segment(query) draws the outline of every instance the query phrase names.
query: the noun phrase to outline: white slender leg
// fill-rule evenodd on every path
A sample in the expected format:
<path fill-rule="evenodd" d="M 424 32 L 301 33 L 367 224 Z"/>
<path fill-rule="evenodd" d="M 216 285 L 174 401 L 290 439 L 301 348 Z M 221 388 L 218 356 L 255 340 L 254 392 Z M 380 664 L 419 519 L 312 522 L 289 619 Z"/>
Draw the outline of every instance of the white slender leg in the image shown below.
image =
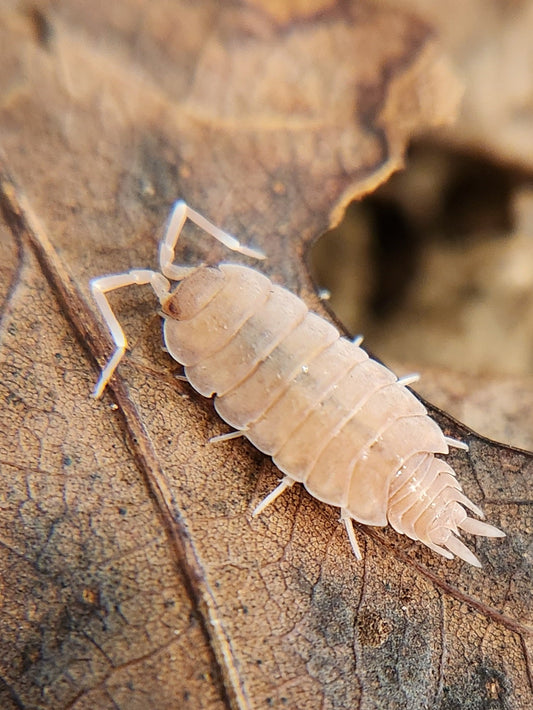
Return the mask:
<path fill-rule="evenodd" d="M 364 339 L 364 336 L 360 334 L 359 334 L 352 339 L 352 343 L 356 346 L 360 346 L 362 343 Z"/>
<path fill-rule="evenodd" d="M 286 476 L 280 482 L 278 486 L 259 503 L 252 513 L 252 517 L 255 517 L 265 510 L 271 503 L 275 501 L 277 497 L 283 493 L 286 489 L 294 485 L 295 481 Z"/>
<path fill-rule="evenodd" d="M 341 520 L 344 524 L 355 556 L 357 560 L 362 560 L 362 556 L 356 539 L 355 534 L 353 527 L 353 521 L 348 511 L 341 509 Z"/>
<path fill-rule="evenodd" d="M 208 443 L 218 443 L 228 441 L 245 435 L 245 432 L 241 430 L 231 432 L 211 437 L 208 441 Z"/>
<path fill-rule="evenodd" d="M 188 206 L 182 199 L 175 203 L 170 216 L 166 230 L 160 245 L 159 254 L 160 267 L 163 274 L 173 280 L 180 280 L 197 267 L 186 267 L 173 264 L 175 257 L 175 248 L 183 226 L 187 218 L 224 245 L 229 249 L 250 257 L 263 260 L 266 256 L 260 251 L 240 244 L 238 240 L 217 227 L 197 212 Z"/>
<path fill-rule="evenodd" d="M 420 380 L 420 375 L 417 373 L 413 373 L 402 377 L 397 380 L 397 383 L 404 386 L 407 386 L 417 382 Z"/>
<path fill-rule="evenodd" d="M 444 438 L 448 446 L 452 447 L 466 451 L 469 451 L 469 447 L 466 443 L 459 440 L 457 440 L 453 438 L 445 436 Z"/>
<path fill-rule="evenodd" d="M 127 339 L 105 295 L 108 292 L 125 286 L 134 285 L 150 284 L 154 290 L 160 301 L 168 296 L 170 285 L 167 279 L 160 273 L 149 270 L 134 270 L 121 274 L 116 274 L 93 279 L 90 283 L 91 290 L 94 298 L 108 327 L 116 348 L 112 356 L 102 371 L 99 379 L 92 393 L 94 398 L 99 398 L 102 394 L 124 354 L 127 344 Z"/>

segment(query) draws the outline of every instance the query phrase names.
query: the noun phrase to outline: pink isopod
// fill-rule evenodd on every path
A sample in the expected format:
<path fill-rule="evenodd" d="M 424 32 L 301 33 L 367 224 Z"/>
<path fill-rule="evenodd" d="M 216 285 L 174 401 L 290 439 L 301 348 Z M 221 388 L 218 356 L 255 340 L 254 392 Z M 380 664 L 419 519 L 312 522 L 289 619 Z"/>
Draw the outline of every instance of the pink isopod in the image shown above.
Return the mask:
<path fill-rule="evenodd" d="M 352 521 L 374 526 L 388 525 L 449 559 L 455 555 L 475 566 L 481 566 L 478 558 L 459 540 L 460 531 L 491 537 L 505 537 L 498 528 L 467 516 L 467 509 L 482 518 L 484 513 L 465 496 L 452 468 L 435 454 L 447 454 L 450 446 L 469 449 L 464 443 L 446 437 L 421 403 L 405 386 L 417 379 L 416 375 L 398 379 L 391 371 L 368 356 L 360 346 L 361 339 L 348 340 L 328 321 L 308 309 L 302 300 L 255 269 L 227 262 L 216 267 L 174 265 L 176 243 L 187 217 L 231 250 L 262 260 L 264 254 L 244 246 L 179 200 L 173 207 L 159 250 L 160 272 L 143 269 L 92 279 L 91 290 L 113 337 L 117 349 L 103 370 L 93 393 L 99 398 L 127 348 L 126 337 L 104 294 L 130 284 L 150 284 L 159 299 L 164 320 L 163 337 L 168 354 L 184 366 L 184 377 L 203 397 L 215 396 L 214 406 L 221 418 L 236 430 L 210 440 L 219 442 L 243 435 L 261 451 L 269 455 L 284 475 L 278 486 L 253 510 L 256 516 L 296 481 L 303 484 L 309 493 L 324 503 L 339 507 L 356 559 L 361 559 Z M 172 291 L 170 280 L 180 282 Z"/>

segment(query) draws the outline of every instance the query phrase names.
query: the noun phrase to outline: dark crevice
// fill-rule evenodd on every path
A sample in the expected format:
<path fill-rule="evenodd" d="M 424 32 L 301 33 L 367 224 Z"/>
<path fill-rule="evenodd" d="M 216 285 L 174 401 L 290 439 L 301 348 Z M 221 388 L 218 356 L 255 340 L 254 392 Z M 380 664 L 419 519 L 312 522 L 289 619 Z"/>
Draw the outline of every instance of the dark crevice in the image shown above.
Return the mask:
<path fill-rule="evenodd" d="M 323 237 L 333 245 L 334 233 L 341 231 L 344 239 L 368 240 L 365 253 L 368 286 L 362 303 L 356 304 L 358 311 L 364 311 L 363 321 L 386 322 L 403 304 L 423 264 L 421 256 L 426 245 L 438 241 L 450 244 L 470 245 L 489 239 L 503 239 L 514 230 L 513 199 L 517 188 L 532 181 L 532 176 L 511 167 L 498 164 L 485 157 L 451 151 L 429 142 L 412 145 L 406 160 L 406 169 L 397 173 L 376 191 L 347 211 L 344 223 Z M 342 273 L 327 273 L 327 250 L 316 245 L 312 258 L 319 283 L 331 291 L 334 311 L 336 291 L 342 290 Z M 366 237 L 353 232 L 360 228 L 363 223 Z"/>

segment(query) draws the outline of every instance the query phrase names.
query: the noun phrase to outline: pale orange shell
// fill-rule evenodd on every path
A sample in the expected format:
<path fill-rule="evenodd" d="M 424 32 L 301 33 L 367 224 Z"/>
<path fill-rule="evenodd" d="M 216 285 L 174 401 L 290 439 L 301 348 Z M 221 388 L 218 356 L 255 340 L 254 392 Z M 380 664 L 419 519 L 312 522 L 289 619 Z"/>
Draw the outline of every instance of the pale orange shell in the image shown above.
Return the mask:
<path fill-rule="evenodd" d="M 185 375 L 193 387 L 204 396 L 216 395 L 215 408 L 224 421 L 242 432 L 261 452 L 271 455 L 278 468 L 292 480 L 301 482 L 315 498 L 347 511 L 352 518 L 365 524 L 383 526 L 389 522 L 395 529 L 449 557 L 456 540 L 449 542 L 458 525 L 480 534 L 490 534 L 488 525 L 467 518 L 463 505 L 481 516 L 481 511 L 464 496 L 451 468 L 434 454 L 447 454 L 448 446 L 441 429 L 427 416 L 426 409 L 390 370 L 371 359 L 360 347 L 341 336 L 335 327 L 307 309 L 303 301 L 256 270 L 233 264 L 222 264 L 217 268 L 200 267 L 182 280 L 163 308 L 165 313 L 164 336 L 169 353 L 185 367 Z"/>

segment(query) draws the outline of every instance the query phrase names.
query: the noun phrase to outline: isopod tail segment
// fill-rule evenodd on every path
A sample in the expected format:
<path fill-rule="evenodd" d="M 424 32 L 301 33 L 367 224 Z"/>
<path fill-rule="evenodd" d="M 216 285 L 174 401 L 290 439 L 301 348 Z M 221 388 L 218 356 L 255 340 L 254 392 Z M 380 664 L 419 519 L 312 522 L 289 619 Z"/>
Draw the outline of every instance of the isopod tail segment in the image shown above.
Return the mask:
<path fill-rule="evenodd" d="M 110 306 L 106 293 L 129 285 L 151 285 L 161 304 L 165 303 L 171 294 L 170 281 L 180 281 L 197 269 L 199 266 L 186 266 L 174 264 L 176 245 L 187 218 L 229 249 L 254 259 L 264 259 L 265 255 L 260 251 L 241 244 L 236 238 L 220 229 L 186 204 L 183 200 L 178 200 L 173 207 L 159 249 L 159 258 L 160 272 L 144 269 L 134 269 L 127 272 L 100 277 L 91 280 L 90 287 L 94 298 L 108 327 L 116 348 L 103 370 L 92 394 L 94 398 L 99 399 L 124 355 L 128 346 L 125 334 Z"/>
<path fill-rule="evenodd" d="M 467 507 L 480 517 L 484 517 L 483 512 L 468 499 L 460 490 L 456 488 L 456 493 L 452 498 L 449 504 L 444 506 L 448 514 L 431 528 L 428 534 L 420 536 L 409 530 L 407 521 L 400 523 L 393 517 L 390 521 L 392 526 L 400 532 L 424 543 L 429 548 L 448 559 L 453 559 L 454 555 L 478 568 L 482 566 L 479 560 L 459 538 L 460 534 L 460 529 L 471 534 L 495 538 L 505 537 L 505 533 L 494 526 L 468 516 L 462 505 Z M 290 477 L 286 475 L 279 483 L 256 507 L 252 513 L 252 517 L 258 516 L 282 494 L 297 482 Z M 340 522 L 344 524 L 354 555 L 360 561 L 362 557 L 353 526 L 353 517 L 349 510 L 341 508 Z M 435 464 L 439 467 L 439 460 L 431 458 L 430 467 Z M 413 507 L 411 498 L 406 507 L 408 511 Z M 445 490 L 438 493 L 446 495 L 450 491 Z M 417 521 L 422 515 L 419 510 Z M 241 431 L 232 433 L 240 435 Z M 226 440 L 234 437 L 226 436 Z M 408 497 L 413 496 L 411 491 Z"/>

